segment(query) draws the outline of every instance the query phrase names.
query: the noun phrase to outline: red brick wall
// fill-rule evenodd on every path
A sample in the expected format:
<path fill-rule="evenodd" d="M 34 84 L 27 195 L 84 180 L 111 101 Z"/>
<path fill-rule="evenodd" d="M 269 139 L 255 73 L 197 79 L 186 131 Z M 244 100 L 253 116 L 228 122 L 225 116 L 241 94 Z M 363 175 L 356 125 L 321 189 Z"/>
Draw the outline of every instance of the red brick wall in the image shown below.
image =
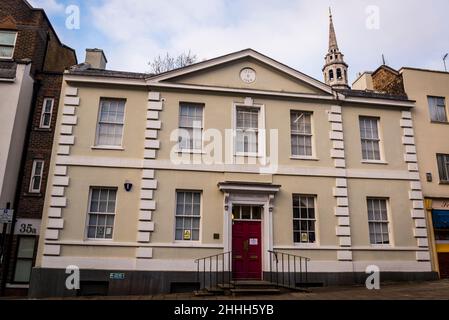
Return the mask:
<path fill-rule="evenodd" d="M 76 64 L 76 56 L 74 52 L 61 44 L 42 10 L 31 9 L 23 0 L 1 0 L 0 9 L 0 21 L 8 17 L 12 18 L 16 23 L 18 34 L 14 55 L 14 59 L 31 59 L 33 63 L 31 72 L 33 75 L 37 72 L 42 71 L 62 72 L 67 67 Z M 46 54 L 49 56 L 45 62 Z M 49 48 L 47 52 L 47 41 Z"/>
<path fill-rule="evenodd" d="M 376 71 L 372 76 L 374 90 L 391 94 L 398 95 L 406 95 L 405 91 L 402 76 L 384 67 L 383 67 Z"/>
<path fill-rule="evenodd" d="M 29 142 L 29 147 L 27 151 L 23 178 L 21 182 L 20 191 L 20 196 L 17 209 L 17 215 L 21 218 L 41 218 L 43 207 L 49 167 L 51 156 L 54 134 L 54 130 L 56 123 L 60 94 L 60 90 L 62 82 L 62 75 L 54 74 L 39 74 L 38 79 L 41 85 L 38 94 L 33 116 Z M 45 161 L 41 190 L 41 194 L 29 194 L 29 187 L 31 178 L 33 162 L 36 159 L 41 159 Z M 41 129 L 39 128 L 43 104 L 45 98 L 55 98 L 51 124 L 51 129 Z"/>

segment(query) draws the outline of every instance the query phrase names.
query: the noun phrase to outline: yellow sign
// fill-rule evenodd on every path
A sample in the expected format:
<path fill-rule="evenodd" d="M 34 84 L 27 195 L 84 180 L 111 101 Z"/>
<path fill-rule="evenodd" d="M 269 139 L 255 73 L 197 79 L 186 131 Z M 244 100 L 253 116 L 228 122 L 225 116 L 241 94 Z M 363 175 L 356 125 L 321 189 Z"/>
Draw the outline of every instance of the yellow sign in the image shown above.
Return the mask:
<path fill-rule="evenodd" d="M 184 230 L 184 234 L 183 239 L 186 240 L 191 240 L 191 230 Z"/>
<path fill-rule="evenodd" d="M 306 233 L 301 233 L 301 241 L 304 242 L 308 242 L 309 240 L 308 234 Z"/>

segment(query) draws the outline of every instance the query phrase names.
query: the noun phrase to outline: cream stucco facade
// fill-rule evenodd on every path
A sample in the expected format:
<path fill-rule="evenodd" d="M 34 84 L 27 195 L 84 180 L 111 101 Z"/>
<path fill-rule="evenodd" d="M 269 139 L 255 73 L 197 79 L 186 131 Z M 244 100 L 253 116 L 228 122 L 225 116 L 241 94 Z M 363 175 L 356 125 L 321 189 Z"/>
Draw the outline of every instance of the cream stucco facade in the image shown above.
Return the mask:
<path fill-rule="evenodd" d="M 449 155 L 449 143 L 447 140 L 449 133 L 449 126 L 448 122 L 439 122 L 433 121 L 430 114 L 428 97 L 442 97 L 445 101 L 445 109 L 446 117 L 449 111 L 448 107 L 449 95 L 449 73 L 436 71 L 408 68 L 404 68 L 400 70 L 406 92 L 410 99 L 416 100 L 417 108 L 415 108 L 414 117 L 419 164 L 427 212 L 429 228 L 429 238 L 432 251 L 432 261 L 433 269 L 439 272 L 441 277 L 449 277 L 449 265 L 446 258 L 449 257 L 449 247 L 447 238 L 439 236 L 435 233 L 434 218 L 438 213 L 445 215 L 449 215 L 449 185 L 440 175 L 438 166 L 437 155 Z"/>
<path fill-rule="evenodd" d="M 196 268 L 195 259 L 233 250 L 232 209 L 234 205 L 251 204 L 262 207 L 261 222 L 262 272 L 269 272 L 269 249 L 310 258 L 309 272 L 316 282 L 331 283 L 359 279 L 369 265 L 377 265 L 383 273 L 404 279 L 432 276 L 422 193 L 413 134 L 414 124 L 410 113 L 416 106 L 413 101 L 351 96 L 333 90 L 324 84 L 252 50 L 245 50 L 153 77 L 110 76 L 86 72 L 67 72 L 64 78 L 41 234 L 37 263 L 34 271 L 35 287 L 49 275 L 58 273 L 61 280 L 66 266 L 75 265 L 97 280 L 107 281 L 108 272 L 144 273 L 160 279 L 144 290 L 166 290 L 172 282 L 193 281 Z M 176 151 L 180 105 L 183 101 L 203 105 L 203 130 L 220 139 L 213 155 L 223 154 L 212 162 L 208 147 L 212 142 L 205 136 L 203 151 L 189 153 Z M 87 237 L 89 194 L 92 187 L 116 188 L 117 192 L 115 215 L 112 239 L 92 240 Z M 122 144 L 118 147 L 95 146 L 101 98 L 117 98 L 126 100 Z M 175 240 L 176 191 L 194 190 L 201 193 L 199 241 Z M 237 157 L 232 133 L 235 128 L 235 111 L 238 106 L 259 109 L 259 155 Z M 315 196 L 315 241 L 300 244 L 294 241 L 292 196 L 298 194 Z M 304 157 L 292 156 L 290 120 L 291 110 L 311 113 L 312 155 Z M 372 244 L 370 237 L 367 198 L 385 199 L 388 206 L 388 244 Z M 363 161 L 359 117 L 373 117 L 378 120 L 381 160 Z M 245 67 L 255 71 L 256 79 L 252 84 L 242 81 L 239 74 Z M 52 294 L 62 294 L 64 288 L 54 288 Z M 124 183 L 132 183 L 131 191 L 124 190 Z M 263 160 L 268 160 L 271 166 L 265 166 Z"/>
<path fill-rule="evenodd" d="M 387 92 L 401 88 L 409 99 L 416 101 L 416 106 L 412 112 L 414 124 L 414 133 L 417 151 L 418 165 L 424 198 L 429 235 L 429 243 L 432 254 L 432 269 L 439 272 L 440 277 L 449 277 L 449 265 L 448 260 L 449 254 L 448 237 L 447 224 L 449 213 L 449 186 L 447 182 L 447 177 L 442 176 L 441 172 L 445 170 L 443 166 L 439 168 L 437 155 L 449 155 L 449 145 L 447 138 L 449 131 L 447 116 L 449 111 L 447 102 L 449 98 L 449 73 L 440 71 L 405 67 L 397 71 L 387 66 L 382 66 L 374 72 L 365 73 L 354 83 L 353 87 L 362 90 L 374 90 Z M 430 98 L 438 98 L 445 103 L 440 106 L 440 118 L 436 119 L 431 110 Z M 400 85 L 391 86 L 392 82 Z"/>

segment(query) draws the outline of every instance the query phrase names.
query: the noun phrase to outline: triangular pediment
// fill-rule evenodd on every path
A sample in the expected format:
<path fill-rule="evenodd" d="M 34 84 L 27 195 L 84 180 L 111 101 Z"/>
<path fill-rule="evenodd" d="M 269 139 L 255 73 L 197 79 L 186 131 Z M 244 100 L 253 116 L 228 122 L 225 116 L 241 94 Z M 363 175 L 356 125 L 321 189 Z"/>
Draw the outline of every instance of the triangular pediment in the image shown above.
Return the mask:
<path fill-rule="evenodd" d="M 210 60 L 155 76 L 149 79 L 149 83 L 163 83 L 193 86 L 202 86 L 224 88 L 230 88 L 260 91 L 295 93 L 319 95 L 332 95 L 332 89 L 327 85 L 300 72 L 278 62 L 251 49 L 248 49 Z M 242 70 L 251 70 L 252 75 L 248 81 L 244 81 L 241 76 Z"/>

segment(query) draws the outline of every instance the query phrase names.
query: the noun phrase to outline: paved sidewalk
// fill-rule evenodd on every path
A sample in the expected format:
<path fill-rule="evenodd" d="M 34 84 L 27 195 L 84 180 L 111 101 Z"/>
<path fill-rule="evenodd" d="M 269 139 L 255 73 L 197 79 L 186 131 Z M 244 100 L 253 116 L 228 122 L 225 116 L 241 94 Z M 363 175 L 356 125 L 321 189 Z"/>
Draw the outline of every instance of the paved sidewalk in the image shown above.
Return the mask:
<path fill-rule="evenodd" d="M 449 300 L 449 280 L 439 280 L 441 281 L 425 282 L 401 283 L 393 283 L 383 284 L 380 290 L 369 290 L 362 286 L 350 287 L 337 287 L 315 288 L 311 289 L 311 293 L 304 293 L 296 292 L 270 296 L 226 296 L 196 297 L 190 293 L 143 296 L 109 297 L 94 297 L 76 298 L 84 300 L 99 300 L 103 299 L 110 300 L 208 300 Z"/>

